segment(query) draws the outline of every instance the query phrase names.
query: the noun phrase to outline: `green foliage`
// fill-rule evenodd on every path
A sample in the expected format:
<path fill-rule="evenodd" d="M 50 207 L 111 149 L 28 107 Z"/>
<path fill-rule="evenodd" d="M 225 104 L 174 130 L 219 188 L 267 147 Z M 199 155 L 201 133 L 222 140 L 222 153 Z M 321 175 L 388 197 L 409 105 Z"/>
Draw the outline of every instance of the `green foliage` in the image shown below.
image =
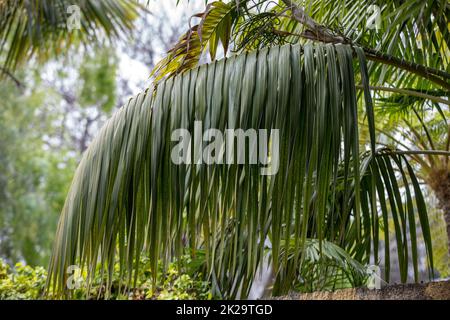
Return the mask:
<path fill-rule="evenodd" d="M 47 273 L 45 269 L 41 267 L 33 268 L 18 262 L 12 270 L 4 261 L 0 259 L 0 300 L 33 300 L 41 298 L 43 293 L 46 281 Z"/>
<path fill-rule="evenodd" d="M 54 100 L 52 92 L 47 89 L 37 86 L 25 94 L 20 94 L 19 90 L 13 83 L 3 80 L 0 84 L 0 213 L 0 256 L 6 258 L 9 262 L 24 261 L 32 265 L 43 265 L 48 263 L 53 237 L 52 233 L 57 224 L 57 220 L 76 165 L 76 160 L 68 155 L 67 150 L 63 148 L 55 150 L 47 147 L 44 137 L 54 135 L 56 129 L 53 124 L 54 116 L 58 113 L 51 109 L 51 104 Z"/>
<path fill-rule="evenodd" d="M 86 54 L 80 68 L 80 77 L 82 80 L 81 90 L 79 94 L 80 99 L 79 103 L 83 106 L 96 106 L 106 112 L 110 112 L 115 105 L 116 99 L 116 84 L 117 58 L 113 55 L 109 49 L 97 49 L 92 55 Z"/>
<path fill-rule="evenodd" d="M 109 299 L 128 299 L 139 300 L 146 299 L 169 300 L 188 299 L 203 300 L 212 298 L 210 291 L 210 284 L 206 281 L 202 280 L 202 274 L 196 270 L 191 269 L 192 261 L 188 256 L 183 256 L 180 260 L 168 265 L 167 270 L 163 273 L 163 266 L 160 264 L 156 283 L 154 283 L 151 275 L 149 260 L 144 258 L 140 262 L 140 271 L 136 281 L 136 286 L 131 289 L 118 287 L 119 271 L 118 264 L 115 269 L 113 287 Z M 30 266 L 19 263 L 12 268 L 2 260 L 0 258 L 0 300 L 31 300 L 42 299 L 44 296 L 44 290 L 47 279 L 47 273 L 45 269 L 39 266 L 34 268 Z M 83 284 L 80 288 L 74 290 L 71 296 L 72 299 L 84 299 L 88 298 L 92 299 L 103 298 L 105 293 L 104 285 L 99 275 L 88 290 Z"/>
<path fill-rule="evenodd" d="M 136 0 L 109 0 L 99 1 L 93 0 L 63 1 L 50 1 L 6 0 L 0 2 L 0 41 L 2 45 L 0 49 L 0 63 L 2 67 L 1 72 L 8 70 L 14 70 L 16 66 L 35 56 L 42 61 L 54 56 L 66 53 L 68 49 L 81 43 L 87 47 L 100 43 L 99 39 L 118 39 L 126 32 L 132 29 L 140 7 Z M 80 30 L 68 30 L 67 23 L 71 16 L 68 12 L 68 8 L 73 5 L 77 5 L 80 10 Z"/>
<path fill-rule="evenodd" d="M 156 275 L 152 273 L 150 260 L 145 257 L 140 257 L 139 268 L 139 272 L 137 273 L 132 286 L 127 286 L 120 282 L 120 278 L 123 276 L 119 262 L 115 263 L 112 275 L 111 287 L 107 290 L 105 280 L 102 276 L 100 264 L 97 266 L 96 275 L 91 283 L 86 282 L 87 273 L 83 272 L 77 276 L 74 280 L 81 280 L 81 287 L 70 293 L 71 299 L 116 299 L 121 300 L 125 299 L 142 300 L 146 299 L 167 300 L 194 299 L 204 300 L 205 299 L 211 299 L 210 286 L 208 282 L 203 280 L 203 275 L 195 265 L 193 269 L 192 259 L 188 256 L 183 256 L 178 260 L 164 266 L 160 261 Z"/>
<path fill-rule="evenodd" d="M 51 84 L 42 79 L 42 73 L 50 71 L 44 66 L 22 70 L 18 76 L 27 78 L 26 90 L 10 81 L 1 81 L 0 88 L 0 256 L 10 262 L 23 261 L 31 265 L 47 265 L 54 237 L 54 230 L 77 164 L 80 158 L 80 141 L 84 140 L 83 147 L 90 142 L 89 130 L 84 133 L 79 128 L 71 129 L 69 124 L 79 120 L 81 125 L 88 125 L 88 119 L 94 126 L 101 122 L 101 116 L 108 113 L 116 105 L 116 79 L 117 59 L 111 47 L 97 48 L 92 53 L 87 49 L 84 59 L 65 61 L 63 71 L 55 70 L 58 79 Z M 97 118 L 90 117 L 94 108 L 98 110 Z"/>
<path fill-rule="evenodd" d="M 140 287 L 139 294 L 147 299 L 170 300 L 181 300 L 179 299 L 200 300 L 211 299 L 210 283 L 203 280 L 203 276 L 201 272 L 195 271 L 196 267 L 193 262 L 191 256 L 182 256 L 180 260 L 169 264 L 166 271 L 160 264 L 158 272 L 156 285 L 153 285 L 153 279 L 151 279 L 151 266 L 149 258 L 143 258 L 144 264 L 143 271 L 140 271 L 141 275 L 139 276 L 142 284 L 137 286 Z"/>
<path fill-rule="evenodd" d="M 292 281 L 292 280 L 284 275 L 297 272 L 293 280 L 292 288 L 298 292 L 330 291 L 352 287 L 360 287 L 367 283 L 368 276 L 369 276 L 367 267 L 351 257 L 347 252 L 335 244 L 327 241 L 320 242 L 315 239 L 307 239 L 301 252 L 296 253 L 295 240 L 291 239 L 288 245 L 282 244 L 281 259 L 286 258 L 288 262 L 285 266 L 279 273 L 276 278 L 273 291 L 276 295 L 281 288 L 286 285 L 283 281 Z M 302 268 L 297 268 L 295 264 L 295 256 L 301 256 Z"/>

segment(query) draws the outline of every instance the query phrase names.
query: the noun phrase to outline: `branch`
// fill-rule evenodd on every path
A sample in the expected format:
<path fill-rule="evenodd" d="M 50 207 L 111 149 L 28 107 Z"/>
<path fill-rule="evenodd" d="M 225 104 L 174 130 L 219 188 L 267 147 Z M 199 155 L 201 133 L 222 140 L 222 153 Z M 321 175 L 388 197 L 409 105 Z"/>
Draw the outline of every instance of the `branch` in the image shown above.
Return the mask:
<path fill-rule="evenodd" d="M 10 78 L 16 85 L 19 89 L 22 89 L 26 87 L 9 71 L 5 68 L 4 67 L 0 67 L 1 72 Z"/>
<path fill-rule="evenodd" d="M 439 155 L 450 156 L 450 152 L 449 151 L 437 150 L 416 150 L 402 151 L 398 150 L 393 152 L 397 154 L 412 155 L 422 155 L 420 154 L 429 155 Z"/>
<path fill-rule="evenodd" d="M 433 82 L 450 91 L 450 83 L 439 77 L 443 77 L 450 80 L 450 75 L 444 71 L 438 70 L 432 68 L 426 67 L 422 65 L 400 59 L 390 55 L 385 54 L 370 48 L 362 47 L 365 53 L 368 60 L 379 62 L 384 64 L 391 65 L 410 72 L 420 76 Z"/>
<path fill-rule="evenodd" d="M 399 88 L 395 88 L 380 86 L 369 86 L 369 89 L 373 91 L 380 91 L 391 92 L 401 94 L 418 97 L 421 98 L 430 100 L 439 103 L 445 104 L 450 106 L 450 102 L 448 100 L 432 95 L 426 94 L 422 92 L 411 90 Z M 359 89 L 363 89 L 363 86 L 357 84 L 356 88 Z"/>

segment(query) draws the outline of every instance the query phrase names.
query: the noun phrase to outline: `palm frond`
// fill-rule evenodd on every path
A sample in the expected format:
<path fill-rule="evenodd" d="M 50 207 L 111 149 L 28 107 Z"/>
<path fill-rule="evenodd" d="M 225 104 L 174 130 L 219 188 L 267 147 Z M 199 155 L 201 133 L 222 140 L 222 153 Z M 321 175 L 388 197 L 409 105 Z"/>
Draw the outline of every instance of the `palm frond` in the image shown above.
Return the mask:
<path fill-rule="evenodd" d="M 361 263 L 367 263 L 373 251 L 377 257 L 380 211 L 387 220 L 388 211 L 397 222 L 396 232 L 402 273 L 408 268 L 405 222 L 419 215 L 424 236 L 428 244 L 426 208 L 412 170 L 403 158 L 385 152 L 381 158 L 375 157 L 374 144 L 369 157 L 360 157 L 358 127 L 358 113 L 353 64 L 353 50 L 348 45 L 327 45 L 285 46 L 268 48 L 222 60 L 193 69 L 159 83 L 155 94 L 150 90 L 139 95 L 117 112 L 101 131 L 84 156 L 77 171 L 60 219 L 49 274 L 49 289 L 60 295 L 71 294 L 65 286 L 67 266 L 77 264 L 86 269 L 89 279 L 93 278 L 99 263 L 104 274 L 106 288 L 110 288 L 114 262 L 119 261 L 124 282 L 130 283 L 137 274 L 139 256 L 143 254 L 149 257 L 155 271 L 159 260 L 166 263 L 188 250 L 194 257 L 197 250 L 204 251 L 207 265 L 206 277 L 212 282 L 214 295 L 220 297 L 246 297 L 269 242 L 276 272 L 293 263 L 297 271 L 302 265 L 302 253 L 308 239 L 317 239 L 321 253 L 323 241 L 327 240 L 343 248 L 352 258 Z M 172 149 L 178 142 L 170 141 L 173 130 L 182 128 L 194 133 L 195 121 L 202 121 L 204 129 L 279 129 L 279 135 L 269 134 L 270 145 L 276 145 L 279 137 L 279 149 L 270 152 L 273 167 L 277 157 L 279 166 L 275 175 L 261 175 L 262 164 L 196 164 L 199 159 L 195 151 L 190 155 L 191 163 L 176 165 L 171 160 Z M 403 168 L 414 189 L 417 206 L 415 211 L 407 191 L 406 198 L 401 196 L 397 178 L 392 169 L 394 165 Z M 194 136 L 191 145 L 202 149 L 209 144 L 200 136 Z M 369 94 L 366 111 L 373 131 L 373 112 Z M 246 157 L 265 155 L 260 149 L 248 148 Z M 281 254 L 291 247 L 294 238 L 293 258 Z M 364 58 L 360 56 L 361 71 L 367 80 Z M 288 284 L 297 272 L 290 272 L 283 280 Z M 412 252 L 415 258 L 415 237 L 411 237 Z M 408 204 L 408 211 L 403 210 L 404 198 Z M 392 205 L 386 207 L 386 196 Z M 416 269 L 417 257 L 413 261 Z"/>
<path fill-rule="evenodd" d="M 341 289 L 351 287 L 356 287 L 364 285 L 369 276 L 368 267 L 353 259 L 344 249 L 333 243 L 325 240 L 320 243 L 317 239 L 306 239 L 304 247 L 300 253 L 295 253 L 295 240 L 290 238 L 290 244 L 286 247 L 283 243 L 283 248 L 281 252 L 281 258 L 287 255 L 288 262 L 284 269 L 279 270 L 275 278 L 275 282 L 273 286 L 273 295 L 277 295 L 286 290 L 282 287 L 292 287 L 296 290 L 302 292 L 308 292 Z M 293 263 L 296 255 L 302 256 L 303 262 L 300 269 Z M 296 276 L 292 279 L 285 276 L 293 273 L 297 272 Z M 286 283 L 286 280 L 293 282 L 294 283 Z"/>
<path fill-rule="evenodd" d="M 59 55 L 71 47 L 81 43 L 88 46 L 98 43 L 103 39 L 116 39 L 131 29 L 138 15 L 139 5 L 136 1 L 128 0 L 113 1 L 109 0 L 102 1 L 88 0 L 71 1 L 61 0 L 57 1 L 15 0 L 5 0 L 0 3 L 0 62 L 2 69 L 12 71 L 20 64 L 34 56 L 46 60 L 48 56 Z M 80 30 L 69 30 L 67 24 L 70 14 L 67 9 L 76 4 L 80 9 Z"/>

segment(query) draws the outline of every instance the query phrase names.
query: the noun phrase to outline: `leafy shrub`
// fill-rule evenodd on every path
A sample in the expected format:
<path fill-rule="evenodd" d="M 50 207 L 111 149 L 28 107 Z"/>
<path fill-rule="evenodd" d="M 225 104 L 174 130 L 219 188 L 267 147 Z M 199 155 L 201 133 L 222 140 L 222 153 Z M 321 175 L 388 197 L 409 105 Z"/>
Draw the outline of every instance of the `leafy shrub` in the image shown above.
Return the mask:
<path fill-rule="evenodd" d="M 94 280 L 88 293 L 83 280 L 80 287 L 72 291 L 71 299 L 131 299 L 136 300 L 149 299 L 168 300 L 191 299 L 203 300 L 212 298 L 210 291 L 210 286 L 209 282 L 203 280 L 202 274 L 196 269 L 189 268 L 192 264 L 191 258 L 184 255 L 180 261 L 174 262 L 168 265 L 165 274 L 163 271 L 163 267 L 160 263 L 156 282 L 154 282 L 150 269 L 150 261 L 146 258 L 142 258 L 138 276 L 136 288 L 127 289 L 124 285 L 119 286 L 120 271 L 117 264 L 115 267 L 111 292 L 111 296 L 107 297 L 104 296 L 104 287 L 99 274 Z M 12 268 L 0 259 L 0 300 L 25 300 L 42 299 L 47 278 L 47 273 L 45 269 L 41 267 L 37 267 L 33 268 L 19 263 Z"/>
<path fill-rule="evenodd" d="M 192 299 L 200 300 L 211 299 L 210 286 L 209 282 L 202 280 L 202 273 L 194 271 L 190 268 L 192 261 L 189 256 L 183 256 L 178 266 L 177 263 L 171 263 L 163 277 L 163 268 L 161 266 L 157 278 L 158 279 L 153 291 L 152 278 L 145 275 L 145 271 L 141 279 L 146 279 L 140 287 L 143 292 L 145 299 L 172 300 L 187 299 L 194 300 Z"/>
<path fill-rule="evenodd" d="M 44 289 L 47 276 L 45 269 L 41 267 L 32 268 L 32 267 L 20 263 L 16 264 L 14 268 L 12 268 L 1 260 L 0 261 L 0 300 L 25 300 L 38 299 L 41 295 Z"/>

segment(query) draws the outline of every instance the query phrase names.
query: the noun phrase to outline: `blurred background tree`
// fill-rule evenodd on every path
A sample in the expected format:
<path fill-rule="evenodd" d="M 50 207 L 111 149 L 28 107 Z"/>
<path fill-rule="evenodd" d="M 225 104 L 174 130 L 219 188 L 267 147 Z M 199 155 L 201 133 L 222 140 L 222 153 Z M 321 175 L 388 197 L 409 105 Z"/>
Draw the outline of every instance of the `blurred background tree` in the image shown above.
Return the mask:
<path fill-rule="evenodd" d="M 191 16 L 203 4 L 195 3 L 183 8 L 177 8 L 174 1 L 161 5 L 152 0 L 145 8 L 133 1 L 70 1 L 70 5 L 80 3 L 82 18 L 87 17 L 95 22 L 91 25 L 82 24 L 82 30 L 70 34 L 65 25 L 67 14 L 64 7 L 53 7 L 58 22 L 49 24 L 47 18 L 40 21 L 32 19 L 27 20 L 27 4 L 35 1 L 5 1 L 0 4 L 0 40 L 4 45 L 0 53 L 0 258 L 12 265 L 20 261 L 33 266 L 47 266 L 58 219 L 75 170 L 82 154 L 105 120 L 131 97 L 149 84 L 148 76 L 155 63 L 175 42 Z M 28 28 L 19 28 L 22 23 L 35 28 L 39 22 L 42 33 L 33 35 L 50 41 L 29 41 Z M 22 36 L 4 28 L 12 19 Z M 104 16 L 116 15 L 120 18 L 113 23 L 104 20 Z M 19 53 L 16 47 L 20 42 L 23 38 L 25 49 Z M 14 8 L 22 11 L 22 15 L 11 15 Z M 153 14 L 148 10 L 158 8 L 158 14 Z M 46 32 L 52 29 L 57 32 Z"/>

